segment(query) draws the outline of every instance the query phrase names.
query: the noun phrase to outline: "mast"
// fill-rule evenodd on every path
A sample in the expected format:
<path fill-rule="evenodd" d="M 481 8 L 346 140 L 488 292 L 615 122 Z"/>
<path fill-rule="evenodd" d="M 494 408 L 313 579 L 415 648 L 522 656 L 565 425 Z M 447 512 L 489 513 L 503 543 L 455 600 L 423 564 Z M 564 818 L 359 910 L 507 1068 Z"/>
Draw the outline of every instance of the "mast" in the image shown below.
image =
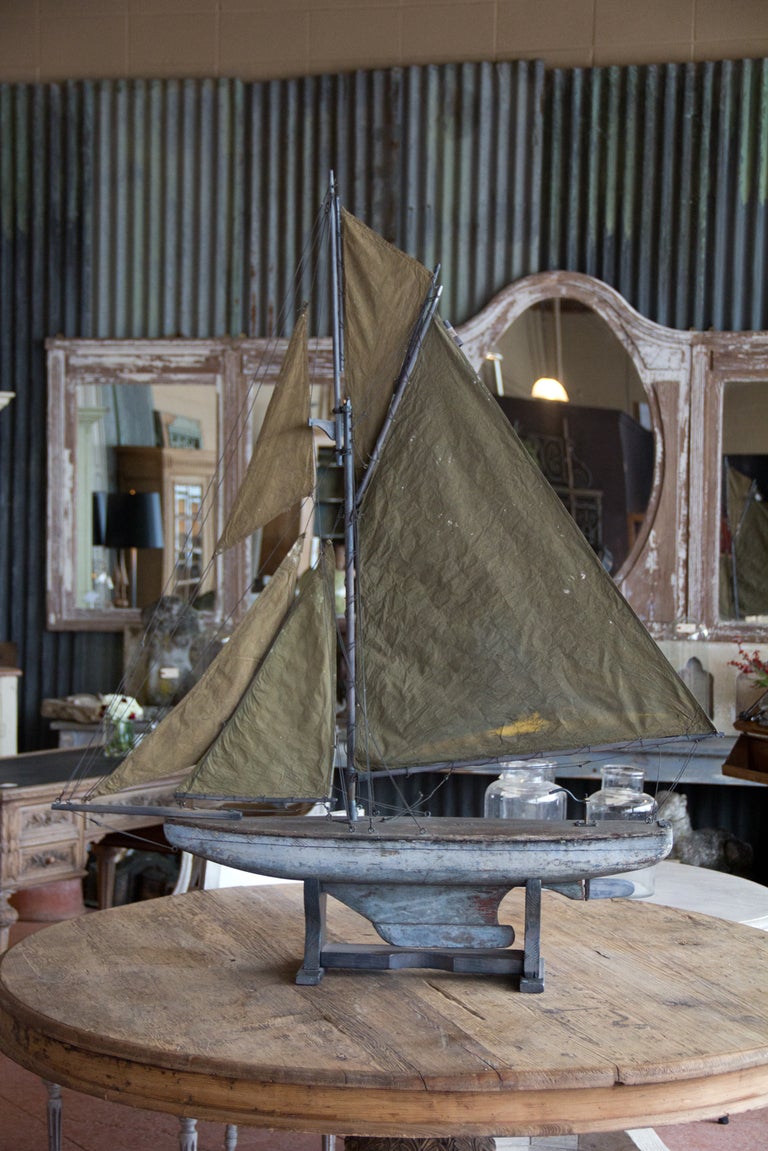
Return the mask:
<path fill-rule="evenodd" d="M 351 402 L 347 396 L 342 402 L 341 381 L 343 369 L 343 285 L 341 271 L 341 222 L 338 196 L 333 171 L 330 180 L 331 261 L 335 437 L 337 460 L 343 467 L 344 489 L 345 593 L 347 692 L 347 765 L 344 770 L 344 788 L 348 817 L 353 823 L 357 818 L 357 773 L 354 767 L 356 732 L 355 654 L 356 642 L 355 582 L 356 560 L 355 529 L 355 485 Z"/>

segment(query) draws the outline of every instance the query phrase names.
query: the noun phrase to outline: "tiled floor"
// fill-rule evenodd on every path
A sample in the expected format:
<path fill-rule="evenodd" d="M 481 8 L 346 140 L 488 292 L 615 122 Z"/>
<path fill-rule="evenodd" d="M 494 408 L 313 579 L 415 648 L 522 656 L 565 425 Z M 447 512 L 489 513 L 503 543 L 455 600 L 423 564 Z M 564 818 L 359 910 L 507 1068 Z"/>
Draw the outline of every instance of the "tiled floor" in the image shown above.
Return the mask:
<path fill-rule="evenodd" d="M 63 1128 L 62 1151 L 178 1151 L 179 1122 L 174 1117 L 115 1104 L 64 1089 L 63 1094 Z M 734 1116 L 725 1124 L 712 1121 L 666 1127 L 655 1132 L 639 1133 L 633 1143 L 625 1134 L 580 1137 L 578 1151 L 690 1151 L 768 1151 L 768 1109 Z M 0 1054 L 0 1151 L 47 1151 L 46 1112 L 46 1090 L 40 1080 Z M 321 1136 L 241 1127 L 238 1134 L 237 1151 L 321 1151 Z M 223 1151 L 225 1144 L 224 1126 L 203 1122 L 198 1125 L 198 1151 Z M 42 924 L 18 924 L 11 934 L 12 944 Z M 343 1141 L 337 1140 L 337 1151 L 343 1151 Z M 520 1144 L 507 1139 L 504 1144 Z"/>

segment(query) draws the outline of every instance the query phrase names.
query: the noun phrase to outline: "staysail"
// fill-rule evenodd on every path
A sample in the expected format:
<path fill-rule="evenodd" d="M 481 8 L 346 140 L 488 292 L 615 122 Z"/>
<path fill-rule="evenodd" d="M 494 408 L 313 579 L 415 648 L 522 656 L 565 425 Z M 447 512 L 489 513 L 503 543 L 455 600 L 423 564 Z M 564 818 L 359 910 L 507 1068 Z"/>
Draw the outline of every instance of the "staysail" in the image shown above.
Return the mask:
<path fill-rule="evenodd" d="M 336 645 L 332 547 L 329 543 L 317 567 L 304 573 L 299 582 L 299 592 L 278 635 L 227 725 L 200 761 L 186 788 L 187 794 L 220 798 L 323 798 L 329 794 L 335 747 Z"/>
<path fill-rule="evenodd" d="M 192 688 L 166 716 L 158 727 L 148 733 L 111 774 L 99 783 L 93 793 L 97 796 L 115 793 L 121 789 L 172 775 L 193 767 L 208 748 L 235 709 L 274 640 L 294 598 L 303 540 L 298 540 L 231 637 Z"/>
<path fill-rule="evenodd" d="M 440 323 L 434 320 L 359 509 L 359 626 L 358 725 L 361 732 L 359 766 L 387 767 L 477 761 L 526 753 L 712 731 L 712 725 L 632 611 L 491 396 Z"/>
<path fill-rule="evenodd" d="M 314 454 L 312 430 L 309 425 L 310 407 L 310 393 L 308 365 L 307 317 L 305 309 L 299 317 L 285 354 L 278 383 L 274 389 L 250 463 L 217 546 L 217 552 L 223 551 L 249 536 L 281 513 L 295 506 L 313 491 L 314 483 Z"/>

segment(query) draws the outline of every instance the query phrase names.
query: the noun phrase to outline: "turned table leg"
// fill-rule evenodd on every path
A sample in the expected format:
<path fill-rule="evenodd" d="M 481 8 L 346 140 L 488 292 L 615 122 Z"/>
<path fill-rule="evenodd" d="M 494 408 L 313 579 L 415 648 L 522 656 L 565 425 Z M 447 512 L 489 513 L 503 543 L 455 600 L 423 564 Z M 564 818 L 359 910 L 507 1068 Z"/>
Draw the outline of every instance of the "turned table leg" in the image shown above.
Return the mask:
<path fill-rule="evenodd" d="M 180 1122 L 179 1143 L 179 1151 L 197 1151 L 198 1142 L 197 1135 L 197 1120 L 192 1118 L 181 1117 L 179 1121 Z"/>
<path fill-rule="evenodd" d="M 61 1151 L 62 1113 L 62 1106 L 61 1087 L 57 1084 L 43 1080 L 48 1095 L 47 1106 L 48 1151 Z"/>
<path fill-rule="evenodd" d="M 0 893 L 0 954 L 8 948 L 10 930 L 19 918 L 18 913 L 9 901 L 14 892 L 13 890 L 3 889 Z"/>

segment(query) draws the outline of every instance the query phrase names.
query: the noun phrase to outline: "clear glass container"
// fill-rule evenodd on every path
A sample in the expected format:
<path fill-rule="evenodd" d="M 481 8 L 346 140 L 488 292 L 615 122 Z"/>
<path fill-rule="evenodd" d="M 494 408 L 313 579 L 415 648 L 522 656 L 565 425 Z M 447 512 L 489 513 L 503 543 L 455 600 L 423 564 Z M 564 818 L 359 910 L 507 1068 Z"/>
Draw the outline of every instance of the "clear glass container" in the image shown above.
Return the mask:
<path fill-rule="evenodd" d="M 653 819 L 657 808 L 655 799 L 644 792 L 644 769 L 635 766 L 608 764 L 601 769 L 602 784 L 600 789 L 587 798 L 586 805 L 587 822 L 599 820 L 633 820 L 637 821 Z M 592 880 L 591 896 L 608 896 L 619 895 L 634 898 L 642 898 L 653 894 L 655 889 L 655 867 Z"/>
<path fill-rule="evenodd" d="M 644 793 L 644 769 L 632 766 L 607 764 L 601 770 L 602 781 L 601 788 L 587 799 L 587 817 L 590 821 L 600 819 L 623 819 L 644 820 L 653 817 L 656 809 L 655 799 Z"/>
<path fill-rule="evenodd" d="M 522 760 L 503 762 L 501 775 L 485 790 L 484 813 L 486 817 L 517 819 L 561 820 L 566 818 L 566 794 L 555 782 L 555 764 L 549 761 Z"/>

